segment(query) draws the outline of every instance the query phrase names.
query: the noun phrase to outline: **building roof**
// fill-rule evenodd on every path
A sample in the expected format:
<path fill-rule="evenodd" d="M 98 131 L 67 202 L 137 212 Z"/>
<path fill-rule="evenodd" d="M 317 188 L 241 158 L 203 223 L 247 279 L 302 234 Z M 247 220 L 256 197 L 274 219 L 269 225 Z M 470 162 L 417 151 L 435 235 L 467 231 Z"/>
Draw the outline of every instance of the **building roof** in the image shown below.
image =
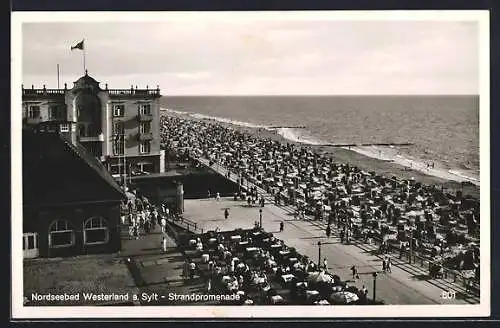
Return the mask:
<path fill-rule="evenodd" d="M 99 84 L 101 82 L 96 81 L 95 79 L 88 75 L 88 72 L 86 71 L 84 76 L 80 77 L 77 81 L 74 82 L 74 85 L 73 90 L 80 89 L 89 89 L 96 90 L 100 89 Z"/>
<path fill-rule="evenodd" d="M 60 205 L 70 203 L 88 203 L 121 201 L 126 198 L 125 194 L 100 162 L 94 157 L 81 145 L 74 145 L 63 139 L 56 133 L 37 133 L 27 130 L 23 132 L 23 206 Z"/>

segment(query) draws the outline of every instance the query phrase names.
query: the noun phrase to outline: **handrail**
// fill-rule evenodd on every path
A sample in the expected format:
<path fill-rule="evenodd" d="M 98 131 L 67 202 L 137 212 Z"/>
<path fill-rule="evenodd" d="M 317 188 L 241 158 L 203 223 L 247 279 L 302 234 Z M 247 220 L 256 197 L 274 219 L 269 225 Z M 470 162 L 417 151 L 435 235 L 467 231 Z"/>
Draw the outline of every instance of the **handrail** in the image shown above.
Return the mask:
<path fill-rule="evenodd" d="M 198 230 L 200 230 L 202 234 L 204 232 L 203 228 L 198 227 L 198 223 L 188 219 L 187 219 L 180 215 L 175 215 L 163 216 L 165 215 L 161 216 L 166 219 L 168 223 L 169 222 L 176 225 L 180 226 L 184 225 L 188 232 L 195 232 Z"/>
<path fill-rule="evenodd" d="M 68 90 L 62 89 L 23 89 L 23 96 L 36 95 L 65 95 L 65 92 Z"/>
<path fill-rule="evenodd" d="M 158 89 L 106 89 L 110 96 L 111 95 L 142 95 L 140 96 L 147 95 L 160 95 L 160 90 Z"/>

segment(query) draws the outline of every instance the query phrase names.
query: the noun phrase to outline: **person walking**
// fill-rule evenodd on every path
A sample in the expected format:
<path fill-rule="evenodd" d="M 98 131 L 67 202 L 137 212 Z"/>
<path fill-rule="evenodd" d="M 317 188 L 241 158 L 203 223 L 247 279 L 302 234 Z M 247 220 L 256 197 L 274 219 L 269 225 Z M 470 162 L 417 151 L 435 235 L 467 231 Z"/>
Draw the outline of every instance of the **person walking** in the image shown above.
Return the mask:
<path fill-rule="evenodd" d="M 207 292 L 210 292 L 212 289 L 211 277 L 210 279 L 209 277 L 207 284 Z"/>
<path fill-rule="evenodd" d="M 221 197 L 220 198 L 220 194 L 218 191 L 216 194 L 216 201 L 220 201 Z"/>
<path fill-rule="evenodd" d="M 283 232 L 284 230 L 284 223 L 282 220 L 280 223 L 279 232 Z"/>
<path fill-rule="evenodd" d="M 194 277 L 195 272 L 196 268 L 196 264 L 191 260 L 189 264 L 189 278 L 191 281 Z"/>
<path fill-rule="evenodd" d="M 189 276 L 189 262 L 186 258 L 185 260 L 182 267 L 182 275 L 184 282 L 185 284 L 185 282 Z"/>
<path fill-rule="evenodd" d="M 387 267 L 386 268 L 387 272 L 392 273 L 391 269 L 392 265 L 392 263 L 391 258 L 387 258 L 387 265 L 386 263 Z"/>
<path fill-rule="evenodd" d="M 139 226 L 136 222 L 133 227 L 133 234 L 136 240 L 139 239 Z"/>
<path fill-rule="evenodd" d="M 163 218 L 161 220 L 161 229 L 162 233 L 165 233 L 166 225 L 166 220 L 167 219 Z"/>
<path fill-rule="evenodd" d="M 134 219 L 131 217 L 129 220 L 129 239 L 133 239 L 134 237 Z"/>
<path fill-rule="evenodd" d="M 368 290 L 363 284 L 361 291 L 362 291 L 363 299 L 363 303 L 366 303 L 368 298 Z"/>
<path fill-rule="evenodd" d="M 382 270 L 385 274 L 387 267 L 387 262 L 385 257 L 382 261 Z"/>
<path fill-rule="evenodd" d="M 229 215 L 229 211 L 227 207 L 224 211 L 224 215 L 225 219 L 228 219 Z"/>
<path fill-rule="evenodd" d="M 167 241 L 166 236 L 163 236 L 162 239 L 162 249 L 165 254 L 167 250 Z"/>
<path fill-rule="evenodd" d="M 352 279 L 354 280 L 359 278 L 358 271 L 355 265 L 354 264 L 351 268 L 352 274 Z"/>
<path fill-rule="evenodd" d="M 323 267 L 325 271 L 328 269 L 327 259 L 325 257 L 323 260 Z"/>

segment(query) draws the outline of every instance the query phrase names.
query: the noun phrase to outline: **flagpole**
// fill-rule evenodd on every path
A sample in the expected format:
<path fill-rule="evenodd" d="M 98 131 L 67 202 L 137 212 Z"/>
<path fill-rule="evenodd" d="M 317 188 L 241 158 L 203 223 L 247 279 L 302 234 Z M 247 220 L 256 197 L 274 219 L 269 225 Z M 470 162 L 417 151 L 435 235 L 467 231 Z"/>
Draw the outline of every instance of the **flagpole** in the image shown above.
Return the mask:
<path fill-rule="evenodd" d="M 124 148 L 124 150 L 123 154 L 124 158 L 123 164 L 124 162 L 124 189 L 126 189 L 127 185 L 127 174 L 126 157 L 126 149 L 125 134 L 123 140 Z"/>
<path fill-rule="evenodd" d="M 84 70 L 84 74 L 86 74 L 86 47 L 85 42 L 83 45 L 83 62 Z M 83 39 L 83 43 L 84 41 L 86 39 Z"/>
<path fill-rule="evenodd" d="M 60 83 L 59 74 L 59 64 L 57 64 L 57 86 L 58 90 L 60 88 L 60 84 L 59 81 Z"/>

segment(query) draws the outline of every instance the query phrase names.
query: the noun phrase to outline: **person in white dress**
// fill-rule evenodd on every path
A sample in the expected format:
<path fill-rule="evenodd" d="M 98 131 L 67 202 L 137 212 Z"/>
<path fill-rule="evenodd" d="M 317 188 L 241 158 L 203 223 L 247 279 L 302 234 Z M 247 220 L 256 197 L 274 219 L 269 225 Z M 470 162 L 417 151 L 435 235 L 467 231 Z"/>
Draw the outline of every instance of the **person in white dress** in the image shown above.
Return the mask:
<path fill-rule="evenodd" d="M 167 219 L 163 218 L 161 220 L 161 229 L 162 233 L 165 233 L 166 224 L 166 220 Z"/>

